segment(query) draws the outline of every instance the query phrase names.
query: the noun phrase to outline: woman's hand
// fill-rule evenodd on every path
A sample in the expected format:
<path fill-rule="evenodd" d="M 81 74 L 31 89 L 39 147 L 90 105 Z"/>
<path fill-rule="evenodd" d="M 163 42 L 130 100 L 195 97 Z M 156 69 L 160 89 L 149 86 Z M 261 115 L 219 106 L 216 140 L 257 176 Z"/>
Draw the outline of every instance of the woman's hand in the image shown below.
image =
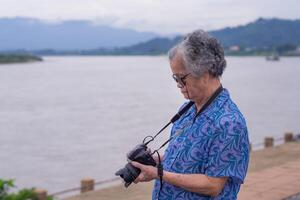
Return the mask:
<path fill-rule="evenodd" d="M 137 178 L 135 179 L 134 183 L 143 182 L 148 182 L 150 181 L 158 178 L 158 172 L 157 168 L 149 165 L 144 165 L 140 163 L 133 161 L 130 163 L 135 167 L 140 169 L 141 171 L 141 172 Z"/>

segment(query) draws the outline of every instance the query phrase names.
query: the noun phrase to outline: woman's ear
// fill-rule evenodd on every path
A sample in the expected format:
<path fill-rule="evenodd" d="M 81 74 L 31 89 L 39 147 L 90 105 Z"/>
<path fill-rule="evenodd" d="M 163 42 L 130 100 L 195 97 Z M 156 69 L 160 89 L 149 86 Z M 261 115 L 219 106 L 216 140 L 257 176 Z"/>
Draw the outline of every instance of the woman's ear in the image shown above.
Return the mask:
<path fill-rule="evenodd" d="M 209 73 L 206 73 L 202 75 L 201 79 L 203 84 L 207 85 L 209 82 L 210 78 L 211 78 Z"/>

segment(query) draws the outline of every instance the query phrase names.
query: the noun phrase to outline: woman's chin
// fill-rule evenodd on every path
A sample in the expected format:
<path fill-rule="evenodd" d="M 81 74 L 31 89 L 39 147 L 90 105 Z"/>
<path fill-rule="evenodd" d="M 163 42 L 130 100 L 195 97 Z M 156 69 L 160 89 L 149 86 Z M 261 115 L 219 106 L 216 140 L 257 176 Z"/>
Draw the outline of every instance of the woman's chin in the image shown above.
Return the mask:
<path fill-rule="evenodd" d="M 189 97 L 187 93 L 186 92 L 182 92 L 182 94 L 185 99 L 189 99 Z"/>

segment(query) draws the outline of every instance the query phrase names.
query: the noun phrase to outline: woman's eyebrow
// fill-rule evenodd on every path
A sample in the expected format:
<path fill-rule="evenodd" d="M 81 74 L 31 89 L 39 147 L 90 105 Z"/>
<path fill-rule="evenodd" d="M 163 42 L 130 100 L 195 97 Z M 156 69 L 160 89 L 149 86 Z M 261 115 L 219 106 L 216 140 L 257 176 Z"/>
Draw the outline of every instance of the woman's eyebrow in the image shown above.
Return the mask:
<path fill-rule="evenodd" d="M 184 76 L 186 74 L 184 73 L 177 73 L 173 75 L 181 76 Z"/>

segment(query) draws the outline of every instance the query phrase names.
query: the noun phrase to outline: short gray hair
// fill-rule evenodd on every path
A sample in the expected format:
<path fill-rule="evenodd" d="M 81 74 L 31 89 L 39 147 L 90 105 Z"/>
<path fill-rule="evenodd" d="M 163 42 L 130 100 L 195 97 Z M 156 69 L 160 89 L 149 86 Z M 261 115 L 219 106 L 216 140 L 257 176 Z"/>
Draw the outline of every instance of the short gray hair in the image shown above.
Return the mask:
<path fill-rule="evenodd" d="M 226 61 L 224 57 L 224 50 L 216 39 L 204 31 L 202 30 L 197 30 L 193 32 L 186 35 L 183 40 L 173 47 L 168 53 L 170 62 L 178 53 L 182 56 L 186 70 L 194 75 L 194 76 L 199 77 L 207 72 L 214 77 L 220 77 L 223 73 L 226 66 Z"/>

